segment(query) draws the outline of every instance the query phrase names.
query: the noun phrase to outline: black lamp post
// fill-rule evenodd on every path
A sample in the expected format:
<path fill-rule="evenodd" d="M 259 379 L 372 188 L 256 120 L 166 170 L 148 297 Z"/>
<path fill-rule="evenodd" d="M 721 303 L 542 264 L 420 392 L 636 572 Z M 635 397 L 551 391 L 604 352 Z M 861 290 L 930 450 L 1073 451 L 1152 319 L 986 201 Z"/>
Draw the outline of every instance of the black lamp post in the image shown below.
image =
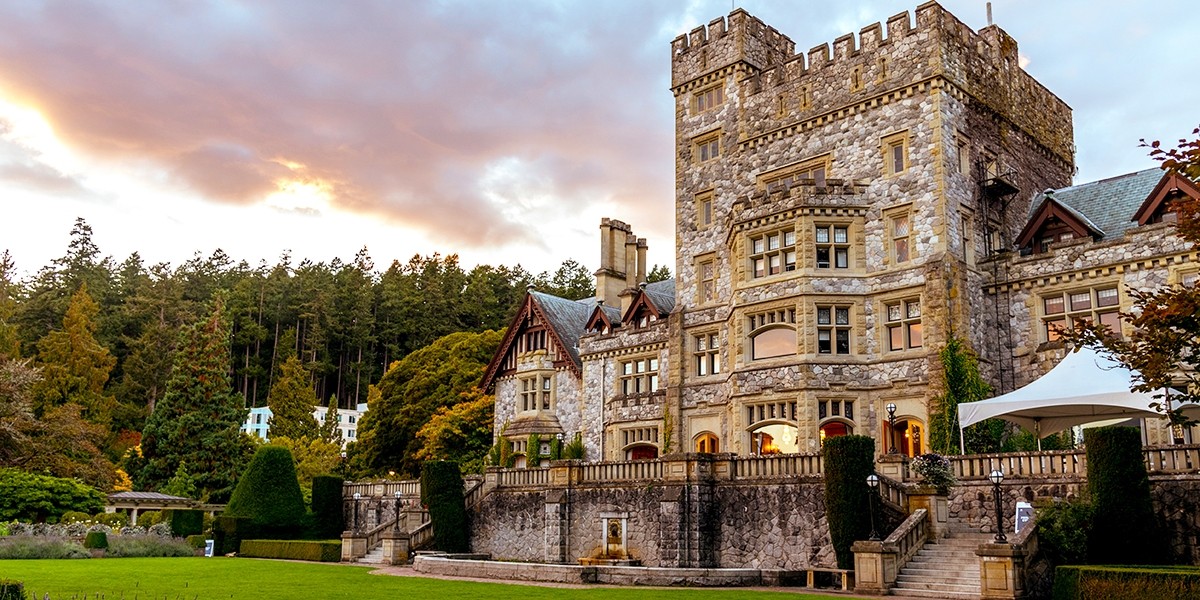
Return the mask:
<path fill-rule="evenodd" d="M 888 452 L 890 455 L 899 452 L 895 444 L 895 438 L 896 434 L 895 429 L 895 419 L 896 405 L 893 403 L 888 403 L 885 407 L 888 414 L 889 426 L 889 442 L 890 448 Z"/>
<path fill-rule="evenodd" d="M 361 494 L 359 492 L 355 492 L 353 495 L 354 502 L 353 521 L 352 531 L 356 532 L 360 531 L 359 526 L 359 502 L 361 498 Z"/>
<path fill-rule="evenodd" d="M 560 432 L 556 434 L 556 439 L 558 443 L 558 455 L 554 460 L 562 460 L 564 433 Z"/>
<path fill-rule="evenodd" d="M 869 510 L 871 529 L 869 541 L 879 541 L 880 539 L 876 526 L 874 516 L 874 506 L 880 482 L 878 475 L 873 473 L 866 478 L 867 485 L 870 489 L 869 499 Z"/>
<path fill-rule="evenodd" d="M 400 490 L 394 492 L 395 505 L 394 503 L 395 515 L 394 530 L 399 532 L 400 524 L 400 511 L 402 495 Z"/>
<path fill-rule="evenodd" d="M 1001 484 L 1005 478 L 1002 470 L 996 469 L 990 472 L 989 478 L 993 484 L 994 500 L 996 508 L 996 525 L 997 531 L 995 538 L 995 543 L 1006 543 L 1006 536 L 1004 532 L 1003 519 L 1003 511 L 1001 493 Z"/>

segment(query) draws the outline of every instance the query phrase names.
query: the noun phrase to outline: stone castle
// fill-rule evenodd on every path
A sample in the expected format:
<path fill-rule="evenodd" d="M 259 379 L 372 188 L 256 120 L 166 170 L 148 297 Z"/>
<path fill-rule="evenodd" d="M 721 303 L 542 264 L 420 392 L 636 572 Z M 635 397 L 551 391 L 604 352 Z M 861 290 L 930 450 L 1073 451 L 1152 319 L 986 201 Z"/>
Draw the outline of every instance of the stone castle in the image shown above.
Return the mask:
<path fill-rule="evenodd" d="M 1195 183 L 1153 169 L 1073 187 L 1072 114 L 1068 106 L 1020 68 L 1016 41 L 994 24 L 975 32 L 936 3 L 930 3 L 798 54 L 791 39 L 740 9 L 671 41 L 672 89 L 676 104 L 676 279 L 647 283 L 646 243 L 623 221 L 602 220 L 595 298 L 575 302 L 531 290 L 485 375 L 484 385 L 496 390 L 495 435 L 511 444 L 518 466 L 537 466 L 555 439 L 581 437 L 587 461 L 637 460 L 683 451 L 748 455 L 814 453 L 827 436 L 864 433 L 911 456 L 929 450 L 929 415 L 942 388 L 939 350 L 954 336 L 978 353 L 985 378 L 998 394 L 1026 384 L 1051 367 L 1064 352 L 1056 331 L 1075 319 L 1089 319 L 1122 328 L 1117 312 L 1130 306 L 1128 290 L 1195 281 L 1200 271 L 1195 250 L 1174 235 L 1169 200 L 1181 194 L 1200 197 Z M 1148 443 L 1192 435 L 1147 426 Z M 884 408 L 895 404 L 894 430 Z"/>

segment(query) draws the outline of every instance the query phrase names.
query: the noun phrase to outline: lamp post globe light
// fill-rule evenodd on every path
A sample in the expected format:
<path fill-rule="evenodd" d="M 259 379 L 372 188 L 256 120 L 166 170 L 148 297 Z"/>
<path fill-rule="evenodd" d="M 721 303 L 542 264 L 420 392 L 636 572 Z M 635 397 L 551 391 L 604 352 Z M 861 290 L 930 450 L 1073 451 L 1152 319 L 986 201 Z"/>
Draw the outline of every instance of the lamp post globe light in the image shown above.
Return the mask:
<path fill-rule="evenodd" d="M 880 482 L 878 475 L 873 473 L 867 477 L 866 481 L 870 490 L 869 499 L 869 510 L 871 529 L 869 541 L 879 541 L 880 539 L 875 523 L 874 514 L 874 510 L 875 498 L 878 494 L 878 490 Z"/>
<path fill-rule="evenodd" d="M 885 407 L 888 415 L 889 425 L 889 444 L 890 448 L 888 452 L 890 454 L 894 454 L 898 452 L 895 443 L 895 415 L 897 407 L 895 403 L 888 403 Z"/>
<path fill-rule="evenodd" d="M 400 524 L 400 509 L 401 505 L 402 495 L 401 491 L 398 490 L 394 492 L 394 497 L 395 501 L 394 505 L 395 513 L 395 518 L 394 525 L 393 529 L 398 531 Z"/>
<path fill-rule="evenodd" d="M 1001 485 L 1004 479 L 1004 474 L 1000 469 L 996 469 L 990 472 L 989 478 L 993 484 L 994 499 L 996 514 L 996 528 L 995 543 L 1006 543 L 1006 536 L 1004 532 L 1002 499 L 1001 494 Z"/>
<path fill-rule="evenodd" d="M 356 532 L 359 531 L 359 521 L 358 517 L 359 511 L 359 502 L 361 498 L 361 494 L 358 492 L 353 493 L 354 504 L 354 508 L 353 517 L 354 521 L 351 530 Z"/>

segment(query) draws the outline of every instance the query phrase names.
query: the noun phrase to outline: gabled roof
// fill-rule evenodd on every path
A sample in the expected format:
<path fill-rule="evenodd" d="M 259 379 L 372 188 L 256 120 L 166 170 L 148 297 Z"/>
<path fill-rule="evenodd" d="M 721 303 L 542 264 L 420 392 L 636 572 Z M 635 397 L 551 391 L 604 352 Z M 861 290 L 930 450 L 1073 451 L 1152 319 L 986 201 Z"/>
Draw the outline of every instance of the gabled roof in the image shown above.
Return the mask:
<path fill-rule="evenodd" d="M 1036 211 L 1016 238 L 1016 247 L 1023 248 L 1031 244 L 1035 236 L 1046 228 L 1047 224 L 1054 220 L 1060 221 L 1067 225 L 1078 237 L 1089 235 L 1096 239 L 1102 239 L 1105 235 L 1105 231 L 1101 230 L 1083 214 L 1067 205 L 1060 202 L 1052 195 L 1043 194 L 1044 198 Z"/>
<path fill-rule="evenodd" d="M 598 325 L 601 324 L 609 329 L 610 331 L 620 325 L 620 320 L 621 314 L 618 308 L 601 304 L 597 304 L 585 325 L 585 332 L 590 332 L 599 329 Z"/>
<path fill-rule="evenodd" d="M 674 295 L 674 278 L 639 287 L 629 307 L 623 316 L 622 321 L 627 322 L 634 321 L 638 315 L 647 310 L 652 311 L 656 318 L 665 318 L 674 307 L 675 300 Z"/>
<path fill-rule="evenodd" d="M 532 290 L 527 293 L 520 310 L 516 314 L 507 329 L 505 336 L 488 366 L 481 383 L 481 388 L 485 390 L 492 385 L 501 365 L 521 332 L 521 324 L 531 313 L 537 316 L 546 325 L 553 343 L 569 357 L 569 365 L 577 376 L 581 375 L 581 361 L 578 348 L 579 337 L 583 334 L 588 318 L 597 302 L 595 298 L 574 301 Z"/>
<path fill-rule="evenodd" d="M 1165 175 L 1159 167 L 1055 190 L 1051 194 L 1054 201 L 1083 219 L 1105 239 L 1119 236 L 1136 225 L 1131 219 Z M 1032 223 L 1047 200 L 1046 193 L 1036 196 L 1031 204 L 1029 216 Z"/>
<path fill-rule="evenodd" d="M 1163 176 L 1138 209 L 1131 220 L 1140 225 L 1144 225 L 1152 221 L 1154 216 L 1167 208 L 1166 204 L 1171 200 L 1184 196 L 1200 200 L 1200 188 L 1193 182 L 1182 175 L 1171 173 Z"/>

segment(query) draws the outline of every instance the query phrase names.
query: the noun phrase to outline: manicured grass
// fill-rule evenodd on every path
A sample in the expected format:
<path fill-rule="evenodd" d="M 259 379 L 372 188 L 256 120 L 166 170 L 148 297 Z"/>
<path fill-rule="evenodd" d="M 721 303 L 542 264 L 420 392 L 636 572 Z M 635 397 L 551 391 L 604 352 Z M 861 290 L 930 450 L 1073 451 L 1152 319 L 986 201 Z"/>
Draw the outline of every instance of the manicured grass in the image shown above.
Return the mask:
<path fill-rule="evenodd" d="M 0 578 L 24 580 L 27 592 L 35 592 L 38 599 L 48 592 L 53 599 L 92 597 L 99 593 L 101 598 L 132 600 L 168 599 L 173 600 L 295 600 L 395 598 L 400 597 L 446 600 L 479 598 L 523 600 L 599 600 L 613 597 L 612 588 L 568 589 L 440 580 L 411 577 L 371 575 L 371 568 L 329 564 L 273 561 L 238 558 L 130 558 L 126 559 L 21 560 L 0 560 Z M 622 600 L 733 600 L 738 599 L 845 600 L 846 596 L 815 595 L 719 589 L 654 589 L 626 588 L 619 591 Z"/>

